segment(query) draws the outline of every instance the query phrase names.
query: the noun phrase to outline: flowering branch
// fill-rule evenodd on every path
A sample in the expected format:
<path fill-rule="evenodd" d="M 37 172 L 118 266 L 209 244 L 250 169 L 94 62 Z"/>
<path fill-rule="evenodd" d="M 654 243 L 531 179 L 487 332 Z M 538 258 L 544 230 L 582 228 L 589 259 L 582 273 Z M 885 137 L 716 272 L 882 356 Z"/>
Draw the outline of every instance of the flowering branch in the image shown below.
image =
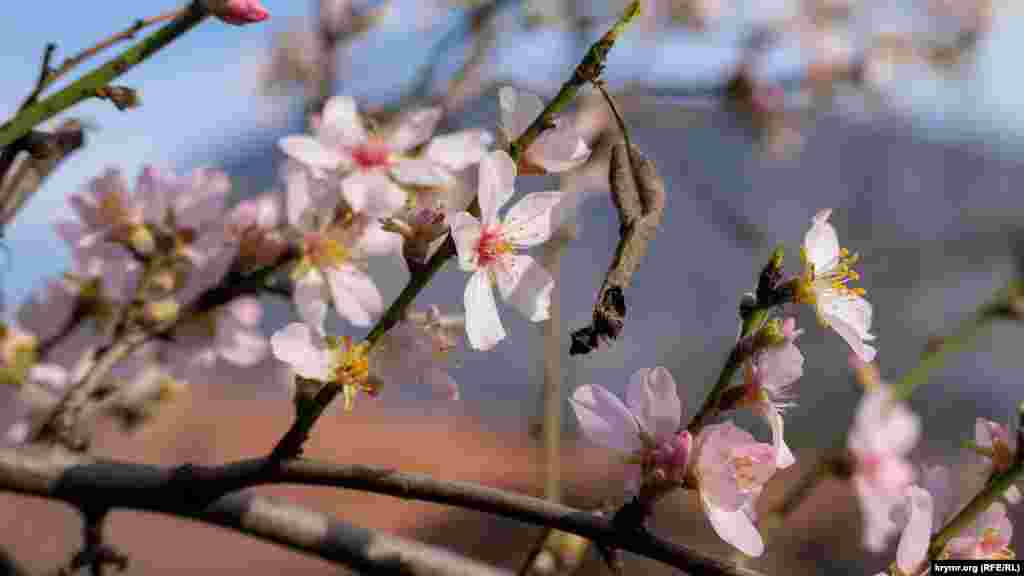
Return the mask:
<path fill-rule="evenodd" d="M 436 480 L 426 475 L 400 472 L 387 468 L 357 465 L 344 466 L 306 460 L 276 461 L 270 458 L 245 460 L 212 467 L 195 466 L 161 467 L 114 461 L 101 461 L 61 451 L 40 451 L 38 447 L 0 449 L 0 490 L 63 500 L 75 504 L 85 502 L 154 511 L 188 517 L 225 526 L 369 570 L 365 562 L 372 559 L 373 539 L 389 538 L 345 525 L 338 529 L 318 530 L 329 521 L 317 514 L 242 493 L 227 494 L 249 487 L 266 484 L 294 484 L 352 489 L 465 508 L 569 532 L 669 564 L 686 572 L 732 576 L 760 576 L 756 571 L 734 566 L 713 556 L 639 532 L 623 532 L 602 516 L 536 498 L 466 482 Z M 353 543 L 323 542 L 323 538 L 347 538 L 359 530 L 371 551 L 353 549 Z M 301 525 L 318 527 L 313 545 L 293 533 Z M 280 510 L 282 522 L 275 529 L 267 519 Z"/>
<path fill-rule="evenodd" d="M 590 48 L 580 64 L 553 100 L 549 102 L 537 119 L 509 146 L 509 156 L 518 163 L 519 157 L 540 134 L 543 130 L 552 125 L 552 117 L 568 105 L 584 83 L 598 78 L 608 53 L 617 38 L 624 28 L 639 12 L 639 2 L 633 2 L 622 18 L 599 40 Z M 425 265 L 413 271 L 407 284 L 366 336 L 365 341 L 371 348 L 393 327 L 402 319 L 406 309 L 446 262 L 458 252 L 450 234 Z M 325 409 L 342 390 L 341 386 L 323 386 L 311 401 L 303 404 L 304 408 L 297 412 L 295 420 L 290 428 L 272 450 L 271 457 L 278 459 L 290 458 L 301 454 L 301 449 L 313 426 Z M 478 200 L 475 196 L 467 211 L 475 215 L 479 212 Z"/>
<path fill-rule="evenodd" d="M 959 534 L 973 522 L 975 518 L 1003 496 L 1019 477 L 1024 469 L 1024 458 L 1019 457 L 1021 448 L 1018 444 L 1018 456 L 1013 458 L 1012 465 L 1006 470 L 991 478 L 982 490 L 940 530 L 932 538 L 928 550 L 929 558 L 934 559 L 942 552 L 948 542 Z M 1024 429 L 1024 402 L 1018 408 L 1018 430 Z"/>
<path fill-rule="evenodd" d="M 741 326 L 739 335 L 714 386 L 702 405 L 687 427 L 687 430 L 695 437 L 707 423 L 718 414 L 723 394 L 731 383 L 735 374 L 750 353 L 749 339 L 764 322 L 771 308 L 781 303 L 774 292 L 774 281 L 781 273 L 783 251 L 782 247 L 777 247 L 760 275 L 756 296 L 752 302 L 745 301 L 740 305 Z"/>
<path fill-rule="evenodd" d="M 29 133 L 32 128 L 76 104 L 97 95 L 97 90 L 106 86 L 113 80 L 154 54 L 202 21 L 209 14 L 200 1 L 194 1 L 178 16 L 166 26 L 148 36 L 115 58 L 44 100 L 29 105 L 10 120 L 0 126 L 0 147 L 7 147 L 23 136 Z"/>

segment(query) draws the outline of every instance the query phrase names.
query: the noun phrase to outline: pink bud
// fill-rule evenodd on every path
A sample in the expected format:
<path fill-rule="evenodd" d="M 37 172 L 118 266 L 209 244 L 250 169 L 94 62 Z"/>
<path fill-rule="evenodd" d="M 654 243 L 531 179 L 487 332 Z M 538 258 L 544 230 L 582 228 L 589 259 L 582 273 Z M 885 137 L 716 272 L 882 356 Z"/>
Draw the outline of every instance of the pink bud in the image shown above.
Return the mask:
<path fill-rule="evenodd" d="M 269 17 L 269 13 L 262 5 L 259 0 L 204 0 L 205 7 L 217 18 L 226 23 L 239 26 L 262 21 Z"/>

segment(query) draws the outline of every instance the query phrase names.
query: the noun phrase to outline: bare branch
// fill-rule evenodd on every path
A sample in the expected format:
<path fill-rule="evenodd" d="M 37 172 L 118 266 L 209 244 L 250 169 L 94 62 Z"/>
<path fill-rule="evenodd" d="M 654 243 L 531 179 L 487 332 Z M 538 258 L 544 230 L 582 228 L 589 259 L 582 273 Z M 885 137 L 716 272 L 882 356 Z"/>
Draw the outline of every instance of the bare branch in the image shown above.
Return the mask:
<path fill-rule="evenodd" d="M 344 466 L 305 460 L 276 461 L 272 458 L 245 460 L 213 467 L 187 466 L 171 468 L 112 461 L 98 461 L 61 450 L 45 451 L 32 447 L 0 449 L 0 490 L 118 508 L 150 510 L 212 522 L 353 565 L 367 560 L 356 553 L 369 557 L 375 546 L 405 547 L 403 540 L 389 545 L 369 532 L 339 523 L 341 528 L 312 530 L 308 527 L 331 523 L 328 519 L 307 511 L 244 494 L 227 494 L 252 486 L 266 484 L 294 484 L 351 489 L 466 508 L 579 535 L 610 548 L 621 549 L 651 558 L 691 573 L 734 576 L 760 576 L 759 572 L 739 567 L 717 557 L 667 541 L 642 530 L 622 530 L 606 517 L 532 497 L 466 482 L 438 480 L 422 474 L 404 473 L 386 468 L 356 465 Z M 371 541 L 362 548 L 353 549 L 354 532 Z M 279 514 L 278 525 L 268 519 Z"/>
<path fill-rule="evenodd" d="M 37 447 L 0 450 L 0 489 L 18 493 L 65 501 L 77 507 L 103 505 L 109 508 L 131 508 L 193 519 L 231 529 L 370 573 L 409 576 L 507 576 L 507 572 L 462 557 L 448 551 L 413 541 L 365 529 L 277 499 L 266 498 L 243 492 L 211 497 L 211 483 L 191 473 L 189 467 L 170 469 L 127 463 L 99 462 L 61 450 L 42 450 Z"/>

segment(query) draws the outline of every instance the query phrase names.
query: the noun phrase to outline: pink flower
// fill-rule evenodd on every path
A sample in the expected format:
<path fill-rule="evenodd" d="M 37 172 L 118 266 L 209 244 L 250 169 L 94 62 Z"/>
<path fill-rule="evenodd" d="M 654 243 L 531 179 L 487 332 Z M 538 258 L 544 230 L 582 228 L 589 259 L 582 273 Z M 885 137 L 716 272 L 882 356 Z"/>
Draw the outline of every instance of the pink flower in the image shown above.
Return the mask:
<path fill-rule="evenodd" d="M 832 210 L 826 209 L 816 213 L 811 227 L 805 235 L 801 253 L 805 271 L 798 288 L 797 301 L 814 305 L 820 323 L 835 330 L 864 362 L 871 362 L 877 353 L 876 349 L 865 343 L 875 338 L 869 333 L 872 317 L 872 306 L 863 296 L 865 291 L 861 288 L 849 287 L 848 282 L 860 280 L 859 274 L 852 269 L 858 258 L 839 246 L 836 230 L 828 221 Z"/>
<path fill-rule="evenodd" d="M 795 329 L 795 319 L 791 317 L 786 319 L 782 326 L 784 340 L 779 346 L 771 346 L 761 350 L 746 365 L 746 394 L 740 405 L 748 405 L 767 422 L 772 430 L 773 444 L 776 450 L 776 466 L 782 470 L 795 463 L 795 458 L 784 440 L 782 410 L 792 405 L 789 387 L 802 376 L 804 357 L 795 344 L 795 339 L 804 331 Z"/>
<path fill-rule="evenodd" d="M 373 280 L 361 267 L 366 254 L 364 237 L 366 230 L 355 230 L 333 220 L 336 199 L 300 169 L 288 171 L 286 194 L 289 202 L 287 213 L 289 222 L 301 235 L 301 258 L 291 273 L 295 284 L 293 296 L 299 316 L 323 337 L 328 298 L 333 302 L 335 310 L 339 316 L 357 326 L 369 326 L 375 317 L 383 312 L 383 300 Z"/>
<path fill-rule="evenodd" d="M 848 447 L 854 460 L 855 468 L 852 480 L 864 517 L 864 546 L 874 552 L 881 552 L 889 536 L 898 529 L 890 517 L 891 510 L 905 499 L 905 488 L 914 481 L 914 470 L 905 457 L 916 444 L 920 433 L 920 420 L 903 403 L 893 401 L 891 390 L 885 383 L 864 395 L 858 407 L 848 441 Z"/>
<path fill-rule="evenodd" d="M 556 225 L 556 208 L 561 198 L 560 192 L 542 192 L 526 195 L 510 209 L 503 220 L 498 219 L 498 211 L 514 194 L 515 165 L 506 152 L 494 151 L 481 161 L 478 196 L 481 216 L 479 220 L 467 212 L 455 213 L 452 218 L 452 233 L 458 252 L 460 268 L 472 274 L 465 290 L 466 328 L 470 344 L 474 349 L 489 350 L 507 336 L 498 314 L 492 287 L 496 283 L 503 300 L 510 303 L 532 322 L 547 320 L 554 278 L 529 256 L 517 254 L 515 250 L 541 244 L 549 238 Z"/>
<path fill-rule="evenodd" d="M 259 0 L 204 0 L 205 7 L 217 18 L 226 23 L 234 25 L 244 25 L 262 21 L 269 17 L 269 13 Z"/>
<path fill-rule="evenodd" d="M 696 466 L 695 473 L 703 507 L 715 531 L 723 540 L 749 556 L 760 556 L 764 550 L 764 542 L 754 523 L 756 498 L 761 494 L 764 484 L 776 473 L 776 451 L 772 445 L 756 442 L 751 434 L 737 427 L 730 420 L 720 424 L 709 425 L 702 429 L 696 440 Z"/>
<path fill-rule="evenodd" d="M 268 347 L 267 339 L 260 329 L 262 306 L 257 298 L 240 297 L 205 314 L 190 317 L 184 322 L 179 322 L 170 334 L 170 339 L 162 345 L 162 355 L 171 372 L 183 380 L 192 381 L 208 376 L 220 359 L 237 366 L 252 366 L 258 363 L 265 357 Z"/>
<path fill-rule="evenodd" d="M 589 158 L 591 150 L 572 125 L 569 119 L 562 117 L 553 118 L 554 127 L 542 132 L 522 154 L 520 166 L 523 173 L 565 172 L 579 166 Z M 520 136 L 540 116 L 545 106 L 539 96 L 507 86 L 499 91 L 499 102 L 501 110 L 501 132 L 506 142 L 510 143 Z"/>
<path fill-rule="evenodd" d="M 692 438 L 688 432 L 679 430 L 682 404 L 677 394 L 675 380 L 665 368 L 659 367 L 652 369 L 642 369 L 633 374 L 627 388 L 627 405 L 599 384 L 578 387 L 569 401 L 584 434 L 592 442 L 630 455 L 630 462 L 641 465 L 631 470 L 627 480 L 627 491 L 634 493 L 638 491 L 645 476 L 658 474 L 674 482 L 683 482 L 692 445 Z"/>
<path fill-rule="evenodd" d="M 255 268 L 267 266 L 277 260 L 288 246 L 276 229 L 279 225 L 280 211 L 277 197 L 270 194 L 265 194 L 244 200 L 235 206 L 227 216 L 227 234 L 238 246 L 238 258 L 243 266 Z"/>
<path fill-rule="evenodd" d="M 1010 467 L 1015 451 L 1011 442 L 1011 438 L 1006 426 L 986 419 L 978 418 L 976 422 L 975 433 L 975 440 L 978 449 L 985 457 L 987 465 L 985 469 L 986 481 L 988 476 L 1004 472 Z M 1011 485 L 1006 491 L 1004 495 L 1008 503 L 1013 504 L 1019 503 L 1021 499 L 1021 493 L 1015 485 Z"/>
<path fill-rule="evenodd" d="M 897 566 L 903 574 L 918 574 L 927 558 L 927 554 L 933 529 L 934 515 L 934 507 L 932 494 L 927 490 L 915 485 L 908 485 L 904 490 L 905 508 L 903 512 L 907 517 L 906 523 L 902 531 L 897 549 Z"/>
<path fill-rule="evenodd" d="M 454 182 L 453 173 L 479 161 L 491 141 L 491 135 L 482 131 L 468 131 L 436 138 L 428 143 L 442 114 L 440 107 L 419 109 L 402 115 L 393 127 L 378 134 L 368 132 L 358 114 L 355 100 L 350 97 L 338 96 L 327 101 L 317 127 L 315 138 L 303 135 L 289 136 L 278 143 L 286 154 L 310 168 L 316 177 L 339 170 L 347 174 L 341 180 L 341 192 L 353 212 L 366 214 L 372 217 L 386 217 L 394 214 L 406 204 L 408 194 L 396 182 L 415 187 L 451 187 Z M 426 147 L 422 155 L 412 157 L 411 152 L 426 142 Z"/>
<path fill-rule="evenodd" d="M 1009 546 L 1012 540 L 1013 528 L 1007 514 L 1006 506 L 1001 502 L 995 502 L 988 509 L 977 516 L 974 521 L 957 536 L 950 540 L 940 557 L 952 559 L 993 560 L 1012 559 L 1016 556 Z"/>

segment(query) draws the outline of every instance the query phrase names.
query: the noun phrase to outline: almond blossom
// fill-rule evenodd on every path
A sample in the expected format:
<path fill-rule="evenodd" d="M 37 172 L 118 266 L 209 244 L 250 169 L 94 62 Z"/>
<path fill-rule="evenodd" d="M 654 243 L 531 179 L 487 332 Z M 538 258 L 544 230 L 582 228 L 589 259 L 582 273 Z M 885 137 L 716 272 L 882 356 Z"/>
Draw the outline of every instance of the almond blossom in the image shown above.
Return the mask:
<path fill-rule="evenodd" d="M 904 403 L 893 400 L 891 388 L 882 382 L 878 387 L 865 393 L 859 404 L 848 440 L 848 447 L 854 463 L 852 482 L 862 511 L 865 528 L 863 532 L 864 546 L 875 553 L 882 551 L 888 538 L 899 528 L 891 518 L 891 510 L 905 499 L 905 488 L 914 481 L 915 471 L 905 457 L 917 443 L 920 433 L 920 420 Z"/>
<path fill-rule="evenodd" d="M 976 422 L 975 433 L 976 450 L 984 456 L 987 464 L 984 468 L 986 479 L 990 476 L 1004 472 L 1011 466 L 1015 451 L 1012 445 L 1010 435 L 1006 426 L 986 419 L 978 418 Z M 1003 494 L 1009 504 L 1018 504 L 1021 500 L 1021 494 L 1017 486 L 1011 485 Z"/>
<path fill-rule="evenodd" d="M 552 119 L 553 127 L 543 131 L 521 155 L 520 162 L 520 170 L 524 173 L 564 172 L 579 166 L 587 160 L 592 151 L 573 126 L 571 119 L 556 116 Z M 506 144 L 514 141 L 540 116 L 544 109 L 544 104 L 540 97 L 531 93 L 506 86 L 499 91 L 499 102 L 501 111 L 500 122 L 501 133 Z"/>
<path fill-rule="evenodd" d="M 776 450 L 776 467 L 783 470 L 795 463 L 795 458 L 784 440 L 783 434 L 784 424 L 782 416 L 783 409 L 792 405 L 789 387 L 802 376 L 804 357 L 795 344 L 795 339 L 804 332 L 795 328 L 795 318 L 789 317 L 782 324 L 782 343 L 767 347 L 758 351 L 754 358 L 745 363 L 745 395 L 738 405 L 748 406 L 766 421 L 772 429 L 773 444 Z"/>
<path fill-rule="evenodd" d="M 755 504 L 763 489 L 763 485 L 775 474 L 777 457 L 775 448 L 771 445 L 757 442 L 751 434 L 737 427 L 730 420 L 723 423 L 705 426 L 698 435 L 696 441 L 696 459 L 693 472 L 698 487 L 703 508 L 718 536 L 748 556 L 760 556 L 764 550 L 764 542 L 755 525 Z"/>
<path fill-rule="evenodd" d="M 461 170 L 479 161 L 492 139 L 488 133 L 480 131 L 467 131 L 434 138 L 428 143 L 443 113 L 440 108 L 423 108 L 402 115 L 393 127 L 379 134 L 368 132 L 359 116 L 355 99 L 345 96 L 336 96 L 327 101 L 316 128 L 316 136 L 297 135 L 284 138 L 278 144 L 286 154 L 310 168 L 316 177 L 321 178 L 328 172 L 339 171 L 346 174 L 341 180 L 341 192 L 352 211 L 378 217 L 391 216 L 407 203 L 407 193 L 397 183 L 418 187 L 447 187 L 455 181 L 452 172 Z M 421 156 L 412 156 L 413 150 L 427 143 Z"/>
<path fill-rule="evenodd" d="M 692 437 L 686 430 L 679 431 L 682 404 L 677 394 L 676 383 L 670 373 L 663 366 L 652 369 L 641 369 L 634 373 L 629 382 L 626 393 L 627 403 L 623 403 L 609 391 L 600 385 L 588 385 L 577 388 L 570 401 L 584 435 L 593 442 L 628 455 L 631 463 L 641 465 L 631 468 L 626 481 L 627 492 L 638 493 L 642 482 L 656 473 L 661 479 L 679 483 L 683 481 L 692 445 Z"/>
<path fill-rule="evenodd" d="M 297 376 L 318 383 L 340 387 L 344 395 L 346 411 L 351 409 L 355 397 L 360 390 L 374 396 L 379 391 L 369 382 L 369 363 L 366 344 L 354 345 L 349 338 L 323 338 L 303 323 L 292 323 L 273 334 L 270 340 L 271 348 L 275 357 L 289 365 Z"/>
<path fill-rule="evenodd" d="M 516 254 L 516 250 L 540 244 L 547 240 L 557 225 L 555 210 L 561 198 L 560 193 L 554 191 L 533 193 L 525 196 L 509 209 L 504 219 L 499 221 L 498 211 L 514 195 L 515 164 L 505 151 L 490 152 L 480 163 L 478 196 L 481 218 L 477 218 L 467 212 L 453 214 L 451 225 L 461 269 L 472 273 L 464 294 L 467 336 L 473 349 L 489 350 L 507 336 L 497 311 L 492 287 L 496 284 L 503 300 L 510 303 L 532 322 L 547 320 L 554 278 L 529 255 Z"/>
<path fill-rule="evenodd" d="M 851 255 L 845 248 L 840 248 L 835 228 L 828 221 L 832 210 L 826 209 L 816 213 L 811 227 L 806 234 L 801 251 L 801 258 L 804 264 L 804 274 L 798 283 L 796 298 L 798 302 L 812 304 L 815 308 L 819 322 L 824 326 L 833 328 L 864 362 L 871 362 L 876 354 L 876 349 L 865 343 L 875 338 L 869 333 L 872 317 L 872 306 L 864 297 L 864 288 L 847 286 L 849 282 L 859 280 L 861 276 L 851 268 L 858 260 L 857 254 Z"/>
<path fill-rule="evenodd" d="M 288 211 L 289 223 L 301 234 L 299 260 L 291 274 L 295 283 L 293 297 L 299 316 L 323 337 L 328 298 L 333 302 L 336 313 L 342 318 L 357 326 L 368 326 L 384 309 L 382 297 L 373 280 L 362 268 L 366 254 L 365 243 L 361 241 L 366 229 L 355 229 L 333 218 L 338 198 L 322 191 L 318 184 L 300 171 L 292 171 L 287 181 Z M 328 215 L 325 221 L 317 217 Z"/>
<path fill-rule="evenodd" d="M 269 194 L 263 194 L 257 197 L 243 200 L 232 209 L 227 216 L 227 232 L 230 239 L 238 245 L 238 261 L 243 268 L 260 268 L 271 264 L 279 258 L 287 248 L 287 244 L 277 229 L 280 219 L 280 210 L 277 196 Z"/>
<path fill-rule="evenodd" d="M 170 369 L 171 374 L 184 381 L 194 381 L 208 375 L 220 359 L 237 366 L 252 366 L 258 363 L 265 357 L 268 346 L 267 340 L 260 329 L 262 306 L 257 298 L 242 297 L 203 313 L 195 314 L 176 324 L 161 348 L 164 361 Z"/>

